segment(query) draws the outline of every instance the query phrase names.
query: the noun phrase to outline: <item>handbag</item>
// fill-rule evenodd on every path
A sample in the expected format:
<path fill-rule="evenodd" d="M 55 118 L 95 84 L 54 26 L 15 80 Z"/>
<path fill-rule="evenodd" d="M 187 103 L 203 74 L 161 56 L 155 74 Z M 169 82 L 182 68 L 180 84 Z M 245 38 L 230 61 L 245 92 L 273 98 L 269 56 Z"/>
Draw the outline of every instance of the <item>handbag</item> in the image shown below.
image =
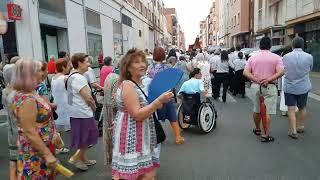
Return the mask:
<path fill-rule="evenodd" d="M 161 124 L 157 118 L 156 113 L 155 115 L 155 111 L 152 116 L 153 116 L 154 123 L 155 127 L 157 142 L 157 144 L 159 144 L 165 141 L 166 139 L 166 135 Z M 131 80 L 140 90 L 145 97 L 147 99 L 148 99 L 147 95 L 145 93 L 137 83 Z"/>

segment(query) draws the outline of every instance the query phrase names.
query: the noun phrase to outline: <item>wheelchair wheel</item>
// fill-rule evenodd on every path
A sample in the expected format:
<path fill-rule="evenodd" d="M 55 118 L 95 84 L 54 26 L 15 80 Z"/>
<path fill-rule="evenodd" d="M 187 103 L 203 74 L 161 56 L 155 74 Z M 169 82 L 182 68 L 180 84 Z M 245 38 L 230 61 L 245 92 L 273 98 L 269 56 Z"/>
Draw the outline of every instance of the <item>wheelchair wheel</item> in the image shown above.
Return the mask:
<path fill-rule="evenodd" d="M 183 129 L 187 129 L 192 125 L 190 124 L 186 123 L 182 120 L 184 120 L 184 116 L 182 112 L 182 104 L 180 104 L 177 111 L 178 123 L 180 128 Z"/>
<path fill-rule="evenodd" d="M 209 103 L 203 103 L 200 108 L 198 112 L 198 125 L 201 130 L 205 133 L 209 133 L 216 125 L 217 114 L 216 111 L 213 106 Z"/>

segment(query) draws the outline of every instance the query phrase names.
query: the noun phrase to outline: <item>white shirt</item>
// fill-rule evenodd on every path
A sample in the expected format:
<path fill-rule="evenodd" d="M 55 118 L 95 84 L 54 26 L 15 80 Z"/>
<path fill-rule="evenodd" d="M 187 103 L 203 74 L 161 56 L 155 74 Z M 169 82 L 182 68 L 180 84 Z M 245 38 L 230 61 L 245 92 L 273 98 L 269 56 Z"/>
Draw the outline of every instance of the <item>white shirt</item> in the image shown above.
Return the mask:
<path fill-rule="evenodd" d="M 246 60 L 244 59 L 239 59 L 239 58 L 233 61 L 233 63 L 234 67 L 232 67 L 235 71 L 242 70 L 245 68 L 246 64 Z"/>
<path fill-rule="evenodd" d="M 87 79 L 87 83 L 88 82 L 91 84 L 97 82 L 97 81 L 94 71 L 91 67 L 89 67 L 87 72 L 86 72 L 82 75 Z"/>
<path fill-rule="evenodd" d="M 217 60 L 218 61 L 220 61 L 220 56 L 218 55 L 213 55 L 215 56 L 211 57 L 209 61 L 212 71 L 217 70 L 216 67 Z"/>
<path fill-rule="evenodd" d="M 70 106 L 70 117 L 77 118 L 91 118 L 94 116 L 92 110 L 85 101 L 83 97 L 81 96 L 80 91 L 83 88 L 87 86 L 89 88 L 88 83 L 86 79 L 83 75 L 76 73 L 71 76 L 68 81 L 68 103 Z"/>
<path fill-rule="evenodd" d="M 229 71 L 229 63 L 228 61 L 222 62 L 221 59 L 217 59 L 216 63 L 216 67 L 217 73 L 228 73 Z"/>
<path fill-rule="evenodd" d="M 235 60 L 239 58 L 238 55 L 239 51 L 235 51 L 229 55 L 229 62 L 231 67 L 234 67 L 234 64 L 233 64 Z"/>

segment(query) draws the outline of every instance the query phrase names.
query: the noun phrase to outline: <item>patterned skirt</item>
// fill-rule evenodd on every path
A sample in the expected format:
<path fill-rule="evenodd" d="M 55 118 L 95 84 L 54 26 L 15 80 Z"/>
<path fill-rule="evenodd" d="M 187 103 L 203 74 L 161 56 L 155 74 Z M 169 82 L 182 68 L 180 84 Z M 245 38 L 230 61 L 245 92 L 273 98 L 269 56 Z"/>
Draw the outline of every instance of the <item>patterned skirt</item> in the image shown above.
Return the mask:
<path fill-rule="evenodd" d="M 156 144 L 156 136 L 154 126 L 154 121 L 150 119 L 143 121 L 136 121 L 130 117 L 130 115 L 126 112 L 118 111 L 115 120 L 115 126 L 113 140 L 112 170 L 112 175 L 123 179 L 131 180 L 136 179 L 141 175 L 148 173 L 160 167 L 159 159 L 157 155 L 155 150 Z"/>

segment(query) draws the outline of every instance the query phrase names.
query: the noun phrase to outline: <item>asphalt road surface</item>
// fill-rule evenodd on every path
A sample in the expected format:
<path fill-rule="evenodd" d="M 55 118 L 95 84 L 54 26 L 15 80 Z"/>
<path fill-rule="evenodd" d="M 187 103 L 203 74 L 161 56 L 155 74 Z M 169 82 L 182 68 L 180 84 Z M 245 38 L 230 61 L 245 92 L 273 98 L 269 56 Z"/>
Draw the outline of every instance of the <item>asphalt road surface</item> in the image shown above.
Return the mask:
<path fill-rule="evenodd" d="M 313 180 L 320 179 L 320 173 L 319 169 L 320 159 L 319 131 L 320 123 L 319 119 L 320 115 L 320 102 L 316 100 L 309 98 L 308 111 L 309 109 L 308 117 L 305 125 L 306 129 L 305 134 L 301 135 L 298 140 L 291 139 L 287 136 L 288 128 L 288 120 L 279 113 L 273 117 L 271 128 L 271 134 L 276 138 L 274 143 L 262 144 L 259 138 L 252 134 L 253 123 L 250 115 L 252 107 L 250 99 L 234 98 L 228 95 L 227 103 L 222 103 L 218 101 L 214 102 L 219 114 L 218 123 L 216 129 L 212 132 L 208 134 L 203 134 L 196 126 L 182 133 L 186 140 L 185 145 L 175 145 L 174 138 L 168 122 L 164 124 L 167 135 L 167 141 L 162 145 L 161 158 L 161 167 L 158 171 L 156 180 L 256 180 Z M 100 138 L 99 144 L 91 149 L 90 148 L 89 159 L 95 159 L 99 162 L 86 172 L 79 172 L 75 171 L 76 175 L 70 179 L 81 180 L 104 180 L 111 179 L 109 167 L 104 166 L 103 159 L 103 146 Z M 8 179 L 7 135 L 5 127 L 0 127 L 0 142 L 1 146 L 0 151 L 0 180 Z M 58 155 L 62 163 L 73 170 L 75 170 L 72 166 L 67 163 L 69 155 Z M 66 178 L 59 176 L 57 180 L 65 180 Z"/>

